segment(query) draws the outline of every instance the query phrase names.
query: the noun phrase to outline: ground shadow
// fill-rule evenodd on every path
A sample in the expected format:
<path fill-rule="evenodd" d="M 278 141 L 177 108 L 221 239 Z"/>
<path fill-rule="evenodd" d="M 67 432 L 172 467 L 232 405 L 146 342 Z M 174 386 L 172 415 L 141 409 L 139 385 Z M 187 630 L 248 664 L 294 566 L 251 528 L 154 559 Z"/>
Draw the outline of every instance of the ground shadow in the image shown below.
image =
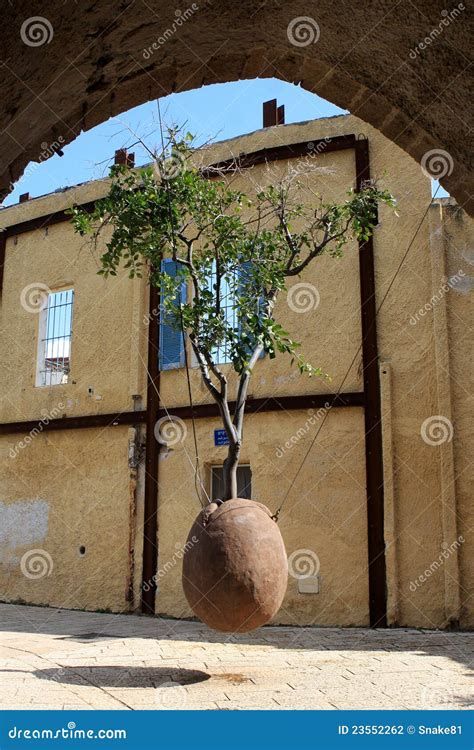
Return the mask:
<path fill-rule="evenodd" d="M 36 634 L 49 634 L 59 642 L 68 641 L 82 643 L 118 640 L 125 641 L 129 638 L 150 639 L 164 643 L 178 639 L 194 643 L 239 644 L 324 653 L 331 651 L 391 651 L 400 653 L 416 651 L 427 658 L 443 656 L 466 667 L 464 674 L 471 674 L 474 661 L 474 634 L 464 631 L 432 631 L 401 628 L 373 629 L 365 628 L 336 628 L 312 626 L 301 627 L 287 626 L 266 626 L 250 633 L 234 634 L 219 633 L 194 620 L 175 620 L 167 618 L 126 614 L 95 613 L 22 605 L 2 604 L 0 608 L 1 621 L 0 632 Z"/>
<path fill-rule="evenodd" d="M 82 685 L 86 683 L 105 688 L 150 688 L 167 687 L 171 688 L 186 685 L 190 685 L 208 680 L 211 676 L 204 671 L 162 667 L 113 666 L 103 665 L 96 666 L 77 666 L 35 670 L 32 674 L 41 679 L 51 681 L 60 684 L 71 684 Z"/>

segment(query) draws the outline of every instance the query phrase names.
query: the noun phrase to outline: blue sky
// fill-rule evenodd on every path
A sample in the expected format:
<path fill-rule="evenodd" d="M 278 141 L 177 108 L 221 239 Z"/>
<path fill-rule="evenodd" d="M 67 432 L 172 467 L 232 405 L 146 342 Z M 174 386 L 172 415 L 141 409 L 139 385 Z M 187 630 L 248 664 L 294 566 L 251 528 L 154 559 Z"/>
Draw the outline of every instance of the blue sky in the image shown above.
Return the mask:
<path fill-rule="evenodd" d="M 162 98 L 160 102 L 162 117 L 165 125 L 177 124 L 182 125 L 196 136 L 199 142 L 226 139 L 262 128 L 262 102 L 276 97 L 279 104 L 285 104 L 285 122 L 289 123 L 341 114 L 345 111 L 298 86 L 275 79 L 255 79 L 223 84 L 216 84 Z M 20 194 L 29 192 L 31 197 L 36 197 L 67 186 L 102 177 L 106 175 L 116 149 L 133 144 L 136 139 L 133 132 L 151 144 L 159 145 L 158 111 L 156 100 L 135 108 L 92 129 L 79 135 L 72 143 L 65 147 L 63 158 L 56 155 L 40 164 L 32 165 L 2 205 L 10 205 L 17 202 Z M 137 165 L 149 161 L 149 157 L 140 146 L 135 145 L 130 149 L 135 152 Z M 445 190 L 440 190 L 437 196 L 446 195 Z"/>

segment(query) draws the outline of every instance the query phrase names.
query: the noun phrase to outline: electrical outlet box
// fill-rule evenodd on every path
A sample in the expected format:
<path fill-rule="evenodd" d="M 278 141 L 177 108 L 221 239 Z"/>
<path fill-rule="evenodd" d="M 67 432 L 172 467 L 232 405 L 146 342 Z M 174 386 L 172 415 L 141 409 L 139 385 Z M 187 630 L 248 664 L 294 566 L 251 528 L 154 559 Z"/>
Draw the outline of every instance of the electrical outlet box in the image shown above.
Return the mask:
<path fill-rule="evenodd" d="M 319 575 L 314 576 L 309 576 L 303 577 L 298 579 L 298 592 L 302 594 L 318 594 L 320 585 Z"/>

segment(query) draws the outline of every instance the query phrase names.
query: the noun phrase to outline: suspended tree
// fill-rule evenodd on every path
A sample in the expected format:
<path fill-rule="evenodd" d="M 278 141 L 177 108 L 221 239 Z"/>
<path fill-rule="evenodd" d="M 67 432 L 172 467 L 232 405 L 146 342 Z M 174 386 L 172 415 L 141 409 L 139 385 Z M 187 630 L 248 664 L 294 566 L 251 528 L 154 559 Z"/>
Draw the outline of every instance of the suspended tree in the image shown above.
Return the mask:
<path fill-rule="evenodd" d="M 114 165 L 110 171 L 110 189 L 107 196 L 97 201 L 92 212 L 88 214 L 76 206 L 72 211 L 74 229 L 82 235 L 90 235 L 95 245 L 105 227 L 111 227 L 111 234 L 101 258 L 100 274 L 116 276 L 122 266 L 132 278 L 147 272 L 150 284 L 160 288 L 162 315 L 188 338 L 197 361 L 204 384 L 217 404 L 229 444 L 228 453 L 223 465 L 225 500 L 237 497 L 237 468 L 242 445 L 244 417 L 250 377 L 259 358 L 265 354 L 273 359 L 278 352 L 288 355 L 301 372 L 311 376 L 324 374 L 299 352 L 299 344 L 275 317 L 275 304 L 280 294 L 286 291 L 287 280 L 301 275 L 312 262 L 325 252 L 337 257 L 351 239 L 366 241 L 371 236 L 377 223 L 378 202 L 394 205 L 394 197 L 371 182 L 358 192 L 350 189 L 343 203 L 327 203 L 315 195 L 310 204 L 302 199 L 312 166 L 289 171 L 284 178 L 249 195 L 232 187 L 226 174 L 197 167 L 191 136 L 180 138 L 176 131 L 170 131 L 166 143 L 159 152 L 153 152 L 153 163 L 142 168 Z M 229 393 L 229 379 L 220 362 L 223 353 L 237 375 L 235 393 Z M 177 272 L 172 277 L 166 270 L 166 259 L 173 259 Z M 186 298 L 179 293 L 184 282 L 189 291 Z M 239 171 L 237 162 L 231 172 Z"/>

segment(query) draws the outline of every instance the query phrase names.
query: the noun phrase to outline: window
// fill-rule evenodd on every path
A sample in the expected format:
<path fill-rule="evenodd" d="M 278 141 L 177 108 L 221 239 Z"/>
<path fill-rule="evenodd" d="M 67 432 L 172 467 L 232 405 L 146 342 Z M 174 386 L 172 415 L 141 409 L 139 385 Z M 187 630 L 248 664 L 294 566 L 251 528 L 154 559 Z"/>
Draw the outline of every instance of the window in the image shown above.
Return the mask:
<path fill-rule="evenodd" d="M 250 465 L 239 465 L 237 469 L 238 498 L 251 499 L 251 470 Z M 211 500 L 222 499 L 224 492 L 223 470 L 222 466 L 216 467 L 211 467 Z"/>
<path fill-rule="evenodd" d="M 70 370 L 70 363 L 74 291 L 73 288 L 49 293 L 46 306 L 40 313 L 38 363 L 36 381 L 36 386 L 50 386 L 67 383 Z"/>
<path fill-rule="evenodd" d="M 251 261 L 244 261 L 229 277 L 221 279 L 221 307 L 226 323 L 232 328 L 240 334 L 242 323 L 242 319 L 236 299 L 236 293 L 245 291 L 246 296 L 249 292 L 248 287 L 252 282 L 250 271 L 251 267 Z M 231 362 L 229 341 L 224 341 L 221 345 L 215 348 L 212 352 L 212 356 L 216 364 L 225 364 Z M 263 301 L 263 297 L 256 298 L 255 309 L 261 316 Z M 215 282 L 215 270 L 211 274 L 209 282 L 210 289 Z M 263 358 L 265 352 L 261 351 L 260 358 Z M 252 350 L 250 347 L 248 354 L 251 354 Z"/>
<path fill-rule="evenodd" d="M 183 334 L 169 313 L 161 312 L 160 329 L 159 370 L 168 370 L 184 367 L 185 362 Z M 231 278 L 225 278 L 221 280 L 221 308 L 228 324 L 236 330 L 240 327 L 239 313 L 235 298 L 236 285 L 245 283 L 245 271 L 248 263 L 243 263 L 239 269 L 234 271 Z M 229 342 L 225 341 L 211 351 L 213 360 L 217 364 L 231 363 Z M 172 277 L 176 277 L 179 269 L 179 263 L 171 259 L 164 259 L 160 269 Z M 184 281 L 179 285 L 175 302 L 176 306 L 186 301 L 187 293 L 186 281 Z M 215 271 L 211 271 L 208 280 L 208 286 L 211 290 L 215 282 Z M 193 351 L 190 360 L 194 368 L 199 364 Z M 161 292 L 162 298 L 164 293 L 163 287 Z M 265 356 L 262 351 L 261 357 Z"/>
<path fill-rule="evenodd" d="M 234 292 L 235 287 L 238 276 L 238 271 L 234 271 L 231 278 L 222 278 L 220 292 L 221 308 L 226 324 L 235 329 L 239 328 L 238 310 L 237 310 Z M 216 364 L 225 364 L 231 362 L 228 342 L 224 341 L 223 343 L 212 350 L 211 355 Z M 216 281 L 215 264 L 209 277 L 208 286 L 211 291 Z"/>
<path fill-rule="evenodd" d="M 162 312 L 160 326 L 160 342 L 159 365 L 160 370 L 167 370 L 181 368 L 185 364 L 183 336 L 181 331 L 176 325 L 176 321 L 172 321 L 170 313 Z M 223 280 L 221 288 L 221 298 L 223 302 L 223 310 L 227 320 L 236 327 L 238 326 L 238 318 L 233 299 L 230 285 L 228 281 Z M 223 344 L 211 352 L 216 364 L 231 362 L 227 345 Z M 161 266 L 161 270 L 174 278 L 177 274 L 180 264 L 170 259 L 164 259 Z M 176 300 L 176 305 L 186 300 L 186 285 L 184 281 L 179 288 Z M 215 273 L 210 273 L 208 284 L 210 289 L 215 282 Z M 193 351 L 192 356 L 193 366 L 198 366 L 197 360 Z M 163 295 L 163 288 L 161 294 Z"/>

